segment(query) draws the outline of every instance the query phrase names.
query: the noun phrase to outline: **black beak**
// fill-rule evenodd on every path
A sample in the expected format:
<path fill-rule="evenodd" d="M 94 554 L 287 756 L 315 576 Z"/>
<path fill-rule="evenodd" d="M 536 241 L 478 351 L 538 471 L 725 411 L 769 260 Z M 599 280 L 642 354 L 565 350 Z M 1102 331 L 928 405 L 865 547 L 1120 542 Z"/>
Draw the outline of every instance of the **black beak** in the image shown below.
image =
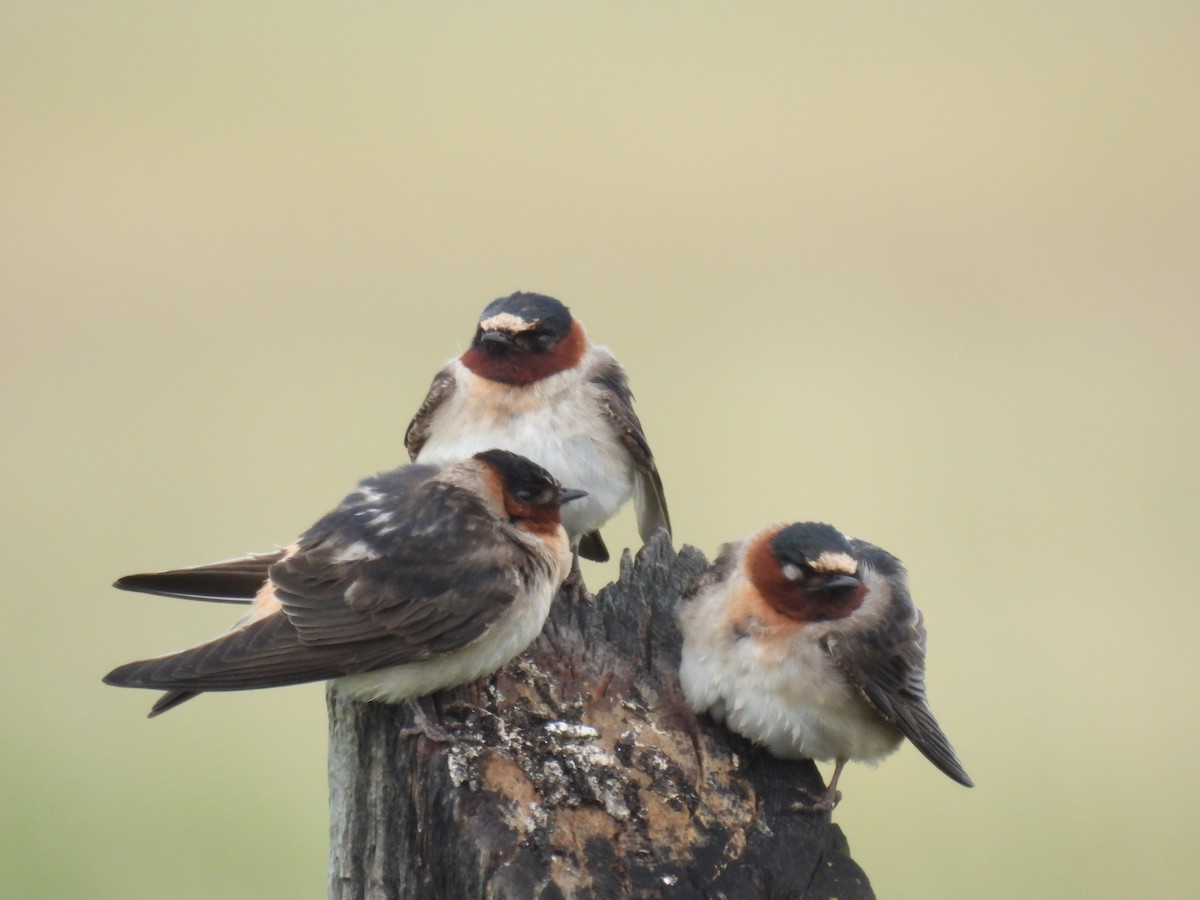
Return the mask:
<path fill-rule="evenodd" d="M 488 352 L 494 355 L 501 355 L 516 349 L 516 345 L 511 335 L 500 331 L 486 331 L 481 334 L 478 339 L 482 347 Z"/>
<path fill-rule="evenodd" d="M 558 493 L 557 501 L 560 506 L 568 502 L 588 496 L 588 492 L 580 489 L 564 489 Z"/>
<path fill-rule="evenodd" d="M 861 581 L 857 577 L 852 575 L 843 574 L 833 576 L 822 582 L 805 586 L 811 592 L 841 589 L 861 586 Z"/>

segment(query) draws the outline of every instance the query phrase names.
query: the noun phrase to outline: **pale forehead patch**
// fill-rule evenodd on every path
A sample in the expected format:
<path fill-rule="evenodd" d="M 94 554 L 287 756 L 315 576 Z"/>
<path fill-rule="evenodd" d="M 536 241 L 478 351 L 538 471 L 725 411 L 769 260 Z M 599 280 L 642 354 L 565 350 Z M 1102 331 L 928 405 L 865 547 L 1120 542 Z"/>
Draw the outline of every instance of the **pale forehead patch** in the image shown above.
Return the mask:
<path fill-rule="evenodd" d="M 531 323 L 518 316 L 508 312 L 501 312 L 479 321 L 480 327 L 486 331 L 503 331 L 513 333 L 526 330 L 531 327 Z"/>
<path fill-rule="evenodd" d="M 839 552 L 823 551 L 816 560 L 810 564 L 816 572 L 854 574 L 858 565 L 856 560 L 850 555 Z"/>

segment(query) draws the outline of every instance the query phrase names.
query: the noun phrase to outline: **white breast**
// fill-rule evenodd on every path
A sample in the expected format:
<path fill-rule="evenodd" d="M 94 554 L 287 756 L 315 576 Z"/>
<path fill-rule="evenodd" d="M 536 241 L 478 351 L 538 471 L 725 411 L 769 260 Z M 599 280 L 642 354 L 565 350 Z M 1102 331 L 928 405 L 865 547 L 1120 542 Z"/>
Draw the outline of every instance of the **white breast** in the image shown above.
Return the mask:
<path fill-rule="evenodd" d="M 585 382 L 578 367 L 525 387 L 508 386 L 479 378 L 457 361 L 450 366 L 457 383 L 452 395 L 437 409 L 430 424 L 430 435 L 415 461 L 423 463 L 446 463 L 460 461 L 480 451 L 499 448 L 522 454 L 549 470 L 565 488 L 586 490 L 589 495 L 562 507 L 563 526 L 573 537 L 601 526 L 632 496 L 633 464 L 610 422 L 600 413 L 598 388 Z"/>
<path fill-rule="evenodd" d="M 734 731 L 767 747 L 776 757 L 827 760 L 842 758 L 873 762 L 893 751 L 900 742 L 899 733 L 865 702 L 855 687 L 849 684 L 809 634 L 791 624 L 786 630 L 747 614 L 745 605 L 737 602 L 738 592 L 754 590 L 740 570 L 725 585 L 716 585 L 687 604 L 679 615 L 684 638 L 680 676 L 685 696 L 694 712 L 707 712 Z"/>

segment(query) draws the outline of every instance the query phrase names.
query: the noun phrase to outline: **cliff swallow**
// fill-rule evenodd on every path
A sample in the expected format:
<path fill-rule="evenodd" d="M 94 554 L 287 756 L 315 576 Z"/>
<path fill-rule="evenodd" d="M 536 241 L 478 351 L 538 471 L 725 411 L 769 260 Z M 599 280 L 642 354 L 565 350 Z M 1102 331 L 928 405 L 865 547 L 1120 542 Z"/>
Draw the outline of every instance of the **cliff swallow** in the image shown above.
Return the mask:
<path fill-rule="evenodd" d="M 610 556 L 598 530 L 630 497 L 634 497 L 640 535 L 645 542 L 658 528 L 671 529 L 661 478 L 635 410 L 624 369 L 607 348 L 591 344 L 581 324 L 559 300 L 534 293 L 518 293 L 492 301 L 482 312 L 470 348 L 436 374 L 429 391 L 406 431 L 405 444 L 413 460 L 420 463 L 451 463 L 485 448 L 499 447 L 521 454 L 544 466 L 560 480 L 589 492 L 586 499 L 563 510 L 563 523 L 580 555 L 602 563 Z"/>
<path fill-rule="evenodd" d="M 926 634 L 922 616 L 911 600 L 906 573 L 898 559 L 875 545 L 846 536 L 828 524 L 802 523 L 770 526 L 741 541 L 724 545 L 715 563 L 687 590 L 679 617 L 684 638 L 680 674 L 684 694 L 694 712 L 704 712 L 780 757 L 836 761 L 827 790 L 807 809 L 829 811 L 840 798 L 837 781 L 847 760 L 875 763 L 896 750 L 905 736 L 948 777 L 969 788 L 972 783 L 928 706 L 924 681 Z"/>
<path fill-rule="evenodd" d="M 198 599 L 252 602 L 250 610 L 225 635 L 185 651 L 120 666 L 104 677 L 106 684 L 167 690 L 150 711 L 152 717 L 204 691 L 238 690 L 335 679 L 335 688 L 356 698 L 397 702 L 470 681 L 497 670 L 525 649 L 541 631 L 556 591 L 568 573 L 572 557 L 559 506 L 586 496 L 582 490 L 565 490 L 545 469 L 507 450 L 489 450 L 449 466 L 409 465 L 368 479 L 285 550 L 201 567 L 121 578 L 116 588 Z"/>

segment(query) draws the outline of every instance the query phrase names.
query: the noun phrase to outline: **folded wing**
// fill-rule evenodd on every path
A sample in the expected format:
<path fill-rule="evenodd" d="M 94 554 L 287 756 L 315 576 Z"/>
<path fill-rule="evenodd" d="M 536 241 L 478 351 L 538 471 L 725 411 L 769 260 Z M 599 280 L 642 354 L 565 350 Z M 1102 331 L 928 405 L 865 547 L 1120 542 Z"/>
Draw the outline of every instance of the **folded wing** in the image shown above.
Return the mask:
<path fill-rule="evenodd" d="M 529 558 L 505 535 L 477 497 L 461 488 L 428 479 L 431 467 L 411 466 L 364 482 L 362 487 L 304 535 L 290 554 L 283 555 L 269 567 L 269 589 L 243 621 L 227 634 L 189 650 L 118 667 L 104 679 L 108 684 L 165 689 L 181 693 L 266 687 L 332 678 L 435 657 L 470 643 L 508 610 L 529 574 Z"/>
<path fill-rule="evenodd" d="M 928 704 L 924 679 L 926 635 L 922 616 L 911 601 L 899 561 L 883 550 L 861 541 L 854 541 L 856 553 L 869 564 L 886 576 L 894 595 L 895 618 L 873 643 L 862 639 L 850 642 L 831 636 L 825 639 L 825 648 L 839 668 L 885 718 L 897 726 L 927 759 L 956 782 L 971 787 L 973 783 L 958 759 L 952 745 L 938 724 Z"/>

